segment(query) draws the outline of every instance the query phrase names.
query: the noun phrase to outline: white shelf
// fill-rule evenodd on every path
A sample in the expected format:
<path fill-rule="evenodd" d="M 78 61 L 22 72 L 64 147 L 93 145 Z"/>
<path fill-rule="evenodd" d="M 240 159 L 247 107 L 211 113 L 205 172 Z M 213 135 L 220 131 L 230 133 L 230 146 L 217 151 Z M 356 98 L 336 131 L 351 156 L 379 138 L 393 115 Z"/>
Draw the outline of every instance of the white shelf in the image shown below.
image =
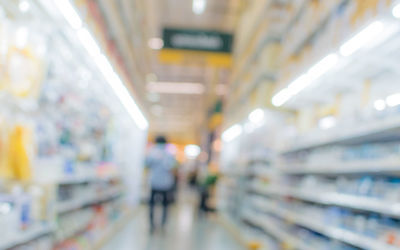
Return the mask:
<path fill-rule="evenodd" d="M 330 175 L 345 174 L 368 173 L 372 174 L 375 173 L 377 174 L 382 173 L 400 173 L 400 160 L 382 160 L 378 161 L 360 161 L 339 163 L 332 163 L 328 165 L 320 164 L 321 165 L 312 164 L 308 165 L 304 164 L 294 165 L 290 168 L 282 168 L 282 172 L 285 174 L 292 174 L 296 175 L 303 174 L 311 174 Z"/>
<path fill-rule="evenodd" d="M 64 213 L 75 210 L 81 208 L 82 208 L 88 205 L 95 204 L 107 201 L 121 194 L 122 194 L 122 189 L 118 187 L 119 188 L 114 188 L 109 190 L 99 197 L 93 197 L 82 199 L 75 199 L 62 202 L 59 202 L 56 206 L 56 210 L 58 214 Z"/>
<path fill-rule="evenodd" d="M 369 197 L 355 196 L 357 195 L 342 194 L 335 192 L 316 192 L 315 189 L 311 190 L 304 190 L 292 188 L 293 189 L 273 186 L 265 187 L 260 187 L 254 186 L 254 190 L 260 193 L 269 195 L 288 196 L 306 201 L 308 201 L 326 205 L 334 205 L 338 206 L 351 208 L 359 210 L 374 212 L 391 216 L 391 217 L 400 218 L 400 202 L 386 201 L 381 199 Z"/>
<path fill-rule="evenodd" d="M 308 218 L 300 215 L 296 213 L 289 211 L 270 203 L 265 202 L 262 207 L 263 211 L 275 214 L 277 216 L 285 220 L 293 223 L 307 228 L 314 231 L 322 234 L 326 236 L 363 249 L 384 250 L 391 250 L 400 249 L 400 248 L 393 246 L 372 238 L 347 230 L 332 226 L 329 226 L 312 218 Z"/>
<path fill-rule="evenodd" d="M 60 180 L 55 182 L 59 185 L 81 184 L 83 184 L 82 183 L 108 181 L 120 178 L 120 176 L 119 175 L 101 176 L 91 175 L 93 176 L 85 176 L 73 177 L 75 176 L 69 177 L 64 177 Z"/>
<path fill-rule="evenodd" d="M 3 250 L 27 243 L 36 239 L 42 236 L 52 233 L 54 229 L 55 228 L 47 225 L 37 225 L 25 231 L 21 231 L 21 232 L 8 239 L 1 239 L 0 245 L 0 249 Z"/>
<path fill-rule="evenodd" d="M 247 220 L 253 224 L 263 229 L 264 231 L 272 236 L 280 242 L 285 243 L 297 249 L 304 250 L 316 250 L 318 249 L 312 247 L 296 237 L 292 236 L 291 234 L 280 228 L 280 226 L 273 222 L 273 220 L 270 216 L 264 215 L 260 216 L 260 215 L 246 213 L 244 217 Z"/>
<path fill-rule="evenodd" d="M 311 140 L 307 142 L 300 143 L 283 151 L 282 153 L 285 154 L 297 152 L 303 150 L 324 146 L 336 144 L 342 144 L 361 143 L 371 141 L 375 141 L 381 139 L 389 139 L 394 136 L 399 137 L 400 125 L 400 115 L 395 118 L 388 118 L 384 120 L 378 121 L 372 122 L 374 121 L 365 122 L 359 125 L 355 124 L 351 129 L 347 129 L 339 128 L 328 130 L 324 132 L 324 136 L 316 136 Z"/>
<path fill-rule="evenodd" d="M 257 177 L 264 177 L 269 179 L 270 178 L 277 178 L 275 177 L 280 176 L 280 174 L 277 170 L 277 169 L 270 167 L 257 167 L 252 170 L 252 174 L 256 176 Z"/>

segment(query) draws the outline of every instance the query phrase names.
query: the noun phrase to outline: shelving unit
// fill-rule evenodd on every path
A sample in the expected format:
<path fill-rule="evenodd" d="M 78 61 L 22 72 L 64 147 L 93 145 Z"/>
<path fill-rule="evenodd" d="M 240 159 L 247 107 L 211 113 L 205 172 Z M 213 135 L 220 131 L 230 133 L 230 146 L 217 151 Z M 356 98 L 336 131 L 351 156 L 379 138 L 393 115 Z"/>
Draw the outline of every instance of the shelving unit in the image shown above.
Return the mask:
<path fill-rule="evenodd" d="M 56 205 L 56 210 L 58 214 L 60 214 L 75 210 L 81 208 L 91 205 L 100 203 L 105 202 L 123 194 L 122 188 L 113 188 L 102 194 L 98 197 L 92 197 L 88 199 L 81 199 L 79 198 L 71 200 L 61 202 Z"/>
<path fill-rule="evenodd" d="M 263 195 L 283 197 L 290 197 L 302 200 L 325 205 L 332 205 L 350 208 L 358 210 L 373 212 L 390 216 L 394 218 L 400 218 L 400 202 L 386 201 L 382 199 L 370 197 L 364 197 L 355 195 L 343 194 L 335 192 L 330 192 L 310 190 L 304 190 L 297 188 L 289 188 L 274 186 L 261 186 L 256 184 L 251 187 L 253 192 Z"/>
<path fill-rule="evenodd" d="M 243 132 L 223 145 L 231 158 L 223 160 L 231 169 L 227 168 L 227 175 L 243 162 L 242 152 L 253 151 L 256 145 L 263 149 L 266 140 L 274 141 L 279 155 L 274 163 L 268 166 L 252 169 L 244 167 L 240 173 L 249 172 L 247 181 L 248 185 L 242 195 L 242 219 L 260 228 L 281 243 L 285 243 L 293 249 L 322 249 L 311 245 L 326 242 L 338 250 L 351 246 L 362 249 L 400 249 L 400 234 L 397 230 L 400 224 L 400 113 L 399 63 L 399 1 L 356 1 L 348 0 L 326 1 L 313 1 L 305 0 L 293 14 L 279 33 L 271 32 L 267 29 L 258 33 L 257 40 L 245 56 L 237 58 L 240 68 L 236 68 L 231 81 L 232 91 L 227 107 L 228 128 L 241 125 Z M 276 110 L 287 115 L 279 128 L 271 129 L 266 126 L 257 129 L 264 132 L 253 132 L 248 125 L 257 123 L 252 119 L 252 111 L 267 106 L 269 111 Z M 264 73 L 275 77 L 270 79 L 273 90 L 259 88 L 260 78 Z M 276 72 L 266 67 L 268 55 L 277 60 Z M 273 41 L 280 43 L 280 51 L 275 55 L 267 44 Z M 350 46 L 352 40 L 353 51 L 350 55 L 342 47 Z M 273 122 L 274 118 L 264 118 L 264 125 Z M 268 99 L 277 97 L 283 104 Z M 235 155 L 230 147 L 238 148 Z M 258 100 L 257 90 L 263 93 Z M 331 64 L 325 58 L 336 62 Z M 271 138 L 277 133 L 279 138 Z"/>
<path fill-rule="evenodd" d="M 294 164 L 289 167 L 283 167 L 282 172 L 289 175 L 304 175 L 308 174 L 323 175 L 333 175 L 356 174 L 364 173 L 373 174 L 391 174 L 396 175 L 400 174 L 400 161 L 396 160 L 372 160 L 370 161 L 342 162 L 333 163 L 325 164 L 326 163 L 317 164 L 313 163 L 309 164 Z"/>
<path fill-rule="evenodd" d="M 117 179 L 122 178 L 118 175 L 102 176 L 92 175 L 88 175 L 90 176 L 80 176 L 76 177 L 74 176 L 68 177 L 64 177 L 54 182 L 58 185 L 66 185 L 79 184 L 93 182 L 106 182 L 115 179 Z"/>
<path fill-rule="evenodd" d="M 304 11 L 304 10 L 307 5 L 309 0 L 304 0 L 302 7 L 300 7 L 292 19 L 288 23 L 288 24 L 284 30 L 281 34 L 272 34 L 267 30 L 263 31 L 263 34 L 261 38 L 254 48 L 250 51 L 244 59 L 238 60 L 242 63 L 238 70 L 233 74 L 232 86 L 232 90 L 235 91 L 239 84 L 239 82 L 243 74 L 247 73 L 255 61 L 257 61 L 260 55 L 260 51 L 268 45 L 269 43 L 278 42 L 286 35 L 293 25 L 299 18 Z M 258 26 L 260 25 L 262 19 L 266 19 L 269 17 L 262 15 L 258 18 L 261 19 L 252 27 L 255 27 L 254 30 L 259 30 Z M 284 1 L 271 0 L 267 6 L 269 7 L 274 4 L 285 4 L 288 2 Z M 250 33 L 255 35 L 255 31 Z"/>
<path fill-rule="evenodd" d="M 0 249 L 3 250 L 9 249 L 29 242 L 36 239 L 46 235 L 52 234 L 54 230 L 55 226 L 43 225 L 35 225 L 37 226 L 33 226 L 26 230 L 19 233 L 13 237 L 5 240 L 4 242 L 3 238 L 0 243 Z"/>
<path fill-rule="evenodd" d="M 384 119 L 383 120 L 367 122 L 358 126 L 356 125 L 352 126 L 352 129 L 343 129 L 339 128 L 335 129 L 329 133 L 325 133 L 322 131 L 318 134 L 319 136 L 314 135 L 311 140 L 302 142 L 292 146 L 282 151 L 283 154 L 293 153 L 304 150 L 312 149 L 318 147 L 326 146 L 336 144 L 358 144 L 364 142 L 384 141 L 397 140 L 399 139 L 400 123 L 400 118 L 398 115 L 397 117 Z"/>
<path fill-rule="evenodd" d="M 129 222 L 132 216 L 132 212 L 130 212 L 126 211 L 117 221 L 113 222 L 103 234 L 99 237 L 98 238 L 93 245 L 93 249 L 99 250 L 100 249 L 106 244 L 108 240 L 114 236 L 125 224 Z"/>
<path fill-rule="evenodd" d="M 370 238 L 347 230 L 331 226 L 328 226 L 322 222 L 315 221 L 315 219 L 311 218 L 307 218 L 296 213 L 276 206 L 270 203 L 263 203 L 259 208 L 266 212 L 271 213 L 285 220 L 304 227 L 308 228 L 312 230 L 320 233 L 332 238 L 363 249 L 383 249 L 394 250 L 399 248 Z"/>
<path fill-rule="evenodd" d="M 272 217 L 265 214 L 246 213 L 244 216 L 244 219 L 249 221 L 252 224 L 257 226 L 262 229 L 280 242 L 295 249 L 304 250 L 318 250 L 314 248 L 301 240 L 293 236 L 288 232 L 280 228 L 280 225 L 273 223 L 274 219 Z"/>

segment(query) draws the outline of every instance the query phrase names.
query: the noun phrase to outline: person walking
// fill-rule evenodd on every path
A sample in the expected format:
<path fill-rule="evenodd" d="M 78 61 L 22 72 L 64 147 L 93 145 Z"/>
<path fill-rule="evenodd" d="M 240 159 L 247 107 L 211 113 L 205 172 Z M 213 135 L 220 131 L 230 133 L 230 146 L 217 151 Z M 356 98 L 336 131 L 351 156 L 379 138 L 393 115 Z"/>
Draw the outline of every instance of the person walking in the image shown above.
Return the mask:
<path fill-rule="evenodd" d="M 175 157 L 171 153 L 167 151 L 166 144 L 167 146 L 167 139 L 163 136 L 158 136 L 155 140 L 155 144 L 150 150 L 146 158 L 146 165 L 150 172 L 150 178 L 151 192 L 149 204 L 150 226 L 150 232 L 153 233 L 155 229 L 154 212 L 157 201 L 161 201 L 162 206 L 163 208 L 161 225 L 164 227 L 167 221 L 168 213 L 169 199 L 169 195 L 173 187 L 174 183 L 174 178 L 173 169 L 176 164 Z"/>

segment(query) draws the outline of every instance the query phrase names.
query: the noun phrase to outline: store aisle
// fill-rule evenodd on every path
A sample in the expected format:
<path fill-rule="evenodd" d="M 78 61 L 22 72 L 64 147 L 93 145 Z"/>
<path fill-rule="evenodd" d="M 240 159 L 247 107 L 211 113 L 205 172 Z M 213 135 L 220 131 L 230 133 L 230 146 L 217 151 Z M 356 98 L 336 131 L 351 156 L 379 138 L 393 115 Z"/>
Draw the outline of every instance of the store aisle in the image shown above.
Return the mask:
<path fill-rule="evenodd" d="M 181 195 L 176 205 L 171 208 L 169 221 L 167 226 L 165 232 L 157 231 L 152 235 L 149 234 L 149 227 L 147 206 L 142 206 L 133 220 L 104 247 L 103 250 L 162 250 L 201 250 L 205 249 L 210 250 L 239 250 L 243 249 L 235 239 L 221 225 L 217 223 L 215 219 L 203 217 L 198 217 L 195 205 L 195 195 L 191 193 L 186 193 Z"/>

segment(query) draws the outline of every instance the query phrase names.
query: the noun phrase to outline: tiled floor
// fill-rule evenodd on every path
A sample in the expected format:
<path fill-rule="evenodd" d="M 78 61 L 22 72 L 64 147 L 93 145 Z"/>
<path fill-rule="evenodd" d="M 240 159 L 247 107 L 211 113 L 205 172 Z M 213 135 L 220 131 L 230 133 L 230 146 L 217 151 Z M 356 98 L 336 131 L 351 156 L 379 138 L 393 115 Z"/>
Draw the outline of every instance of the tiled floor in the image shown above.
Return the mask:
<path fill-rule="evenodd" d="M 171 208 L 169 221 L 165 231 L 157 230 L 152 236 L 149 232 L 148 214 L 147 207 L 143 206 L 133 220 L 104 247 L 103 250 L 226 250 L 241 250 L 243 249 L 235 239 L 219 224 L 214 219 L 203 216 L 198 216 L 194 203 L 195 194 L 185 194 L 180 197 L 178 204 Z"/>

